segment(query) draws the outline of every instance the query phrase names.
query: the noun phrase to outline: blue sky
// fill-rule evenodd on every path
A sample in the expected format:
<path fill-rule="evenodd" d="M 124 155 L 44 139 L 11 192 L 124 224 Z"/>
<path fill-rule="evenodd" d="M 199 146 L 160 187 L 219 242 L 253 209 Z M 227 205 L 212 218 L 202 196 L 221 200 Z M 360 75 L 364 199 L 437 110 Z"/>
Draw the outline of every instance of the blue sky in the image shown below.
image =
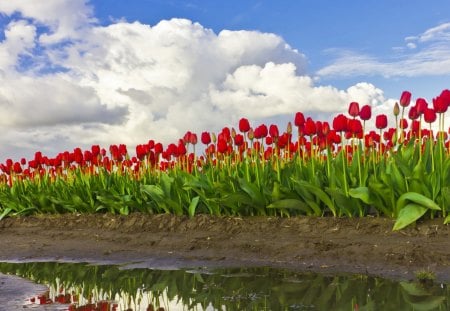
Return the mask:
<path fill-rule="evenodd" d="M 308 60 L 308 69 L 312 73 L 333 62 L 339 52 L 349 50 L 370 55 L 384 62 L 394 61 L 403 55 L 394 49 L 406 47 L 405 38 L 415 36 L 441 24 L 450 22 L 450 2 L 445 0 L 428 1 L 418 0 L 400 0 L 336 1 L 324 0 L 312 1 L 308 0 L 254 1 L 194 1 L 136 0 L 124 1 L 113 0 L 111 1 L 93 1 L 96 16 L 102 24 L 109 24 L 112 18 L 122 17 L 129 21 L 139 21 L 153 25 L 161 20 L 176 17 L 186 18 L 200 23 L 205 27 L 213 29 L 217 33 L 224 29 L 237 30 L 254 30 L 278 34 L 284 38 L 287 43 L 307 56 Z M 321 82 L 344 88 L 363 80 L 375 83 L 392 97 L 399 96 L 400 91 L 414 87 L 421 96 L 433 96 L 443 88 L 448 88 L 450 83 L 442 76 L 410 77 L 394 77 L 388 78 L 378 75 L 361 74 L 360 76 L 330 78 L 324 77 Z"/>
<path fill-rule="evenodd" d="M 126 143 L 130 148 L 149 139 L 155 139 L 167 143 L 175 141 L 187 130 L 199 132 L 206 130 L 216 131 L 225 126 L 235 126 L 239 117 L 247 117 L 256 125 L 261 122 L 286 124 L 298 110 L 315 118 L 328 119 L 338 112 L 345 112 L 350 100 L 372 105 L 375 113 L 390 113 L 393 104 L 404 90 L 411 91 L 414 98 L 424 97 L 429 101 L 450 85 L 450 2 L 446 0 L 421 1 L 417 0 L 317 1 L 265 1 L 97 0 L 53 0 L 49 1 L 15 0 L 0 3 L 0 102 L 3 112 L 0 118 L 1 139 L 0 158 L 28 156 L 38 149 L 51 156 L 61 151 L 98 144 Z"/>

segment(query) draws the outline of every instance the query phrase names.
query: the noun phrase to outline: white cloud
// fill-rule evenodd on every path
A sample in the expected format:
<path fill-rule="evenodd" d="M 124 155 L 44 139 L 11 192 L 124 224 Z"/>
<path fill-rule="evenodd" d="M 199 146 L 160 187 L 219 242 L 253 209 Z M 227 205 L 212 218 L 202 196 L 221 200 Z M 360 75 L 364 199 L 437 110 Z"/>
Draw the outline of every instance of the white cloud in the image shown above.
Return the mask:
<path fill-rule="evenodd" d="M 22 17 L 32 19 L 38 24 L 49 28 L 51 32 L 40 35 L 39 39 L 42 43 L 49 44 L 56 43 L 62 40 L 81 38 L 83 34 L 82 30 L 89 26 L 90 24 L 95 22 L 95 18 L 93 18 L 93 8 L 87 4 L 88 0 L 47 0 L 43 1 L 29 0 L 15 0 L 13 1 L 0 1 L 0 12 L 9 16 L 15 13 L 20 13 Z"/>
<path fill-rule="evenodd" d="M 16 21 L 9 23 L 4 32 L 5 34 L 5 40 L 2 42 L 0 42 L 0 69 L 2 73 L 9 68 L 15 66 L 18 61 L 20 55 L 25 54 L 30 54 L 32 49 L 35 45 L 34 41 L 36 34 L 36 30 L 35 26 L 31 25 L 25 21 Z"/>
<path fill-rule="evenodd" d="M 387 77 L 399 76 L 410 77 L 427 75 L 431 76 L 446 75 L 450 75 L 450 23 L 444 23 L 429 29 L 417 36 L 406 37 L 405 40 L 407 49 L 394 48 L 397 52 L 394 58 L 381 59 L 367 54 L 363 54 L 351 51 L 338 51 L 337 58 L 329 65 L 319 70 L 317 74 L 321 76 L 330 76 L 334 77 L 343 76 L 379 75 Z"/>
<path fill-rule="evenodd" d="M 440 41 L 444 40 L 449 41 L 450 39 L 450 23 L 444 23 L 432 28 L 431 28 L 427 30 L 418 37 L 419 42 L 436 41 Z"/>
<path fill-rule="evenodd" d="M 5 155 L 18 157 L 40 149 L 51 155 L 78 146 L 87 148 L 92 144 L 100 144 L 105 147 L 112 143 L 124 143 L 131 147 L 152 138 L 167 143 L 176 141 L 188 130 L 199 132 L 205 130 L 218 131 L 222 126 L 236 125 L 239 118 L 245 116 L 255 121 L 276 116 L 293 115 L 296 111 L 332 113 L 346 111 L 349 101 L 358 100 L 361 104 L 385 101 L 382 91 L 370 84 L 362 83 L 343 91 L 330 86 L 316 86 L 313 79 L 307 75 L 306 56 L 293 49 L 278 35 L 253 31 L 234 31 L 224 30 L 217 34 L 199 24 L 183 19 L 164 20 L 153 26 L 135 22 L 118 21 L 106 26 L 95 25 L 92 8 L 82 1 L 36 1 L 0 2 L 0 12 L 9 15 L 19 11 L 21 17 L 6 26 L 6 39 L 0 43 L 0 52 L 13 56 L 7 59 L 0 57 L 0 104 L 2 111 L 0 122 L 4 134 L 0 139 Z M 42 33 L 42 26 L 50 30 Z"/>

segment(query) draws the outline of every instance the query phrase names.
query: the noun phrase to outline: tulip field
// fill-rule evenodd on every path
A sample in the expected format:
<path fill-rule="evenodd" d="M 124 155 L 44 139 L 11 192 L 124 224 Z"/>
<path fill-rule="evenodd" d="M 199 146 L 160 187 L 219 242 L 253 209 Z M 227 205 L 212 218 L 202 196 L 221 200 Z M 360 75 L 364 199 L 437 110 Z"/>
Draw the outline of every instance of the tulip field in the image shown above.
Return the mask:
<path fill-rule="evenodd" d="M 165 146 L 152 140 L 137 146 L 134 155 L 122 144 L 110 146 L 106 149 L 96 145 L 87 150 L 76 149 L 59 153 L 56 157 L 48 157 L 37 151 L 33 159 L 7 160 L 0 164 L 0 218 L 23 215 L 62 213 L 109 213 L 126 215 L 135 212 L 155 214 L 162 213 L 193 216 L 200 213 L 222 216 L 294 216 L 298 215 L 344 217 L 382 216 L 396 219 L 393 230 L 399 230 L 422 218 L 441 218 L 444 223 L 450 222 L 450 141 L 444 120 L 450 101 L 450 90 L 444 90 L 430 103 L 420 97 L 413 104 L 410 91 L 403 92 L 398 102 L 392 108 L 396 124 L 389 124 L 386 114 L 372 116 L 371 106 L 349 103 L 348 113 L 335 116 L 331 122 L 314 120 L 299 111 L 282 130 L 276 125 L 253 125 L 244 117 L 235 128 L 224 127 L 219 133 L 204 132 L 199 135 L 188 131 L 178 142 Z"/>

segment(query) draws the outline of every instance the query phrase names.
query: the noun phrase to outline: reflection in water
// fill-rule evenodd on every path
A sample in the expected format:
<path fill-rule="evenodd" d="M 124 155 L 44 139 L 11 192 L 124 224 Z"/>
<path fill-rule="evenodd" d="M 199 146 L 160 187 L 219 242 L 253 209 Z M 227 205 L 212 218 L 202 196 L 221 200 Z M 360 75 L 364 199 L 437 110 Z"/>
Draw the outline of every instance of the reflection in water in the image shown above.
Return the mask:
<path fill-rule="evenodd" d="M 97 311 L 130 310 L 292 310 L 450 310 L 450 287 L 444 284 L 423 285 L 419 283 L 399 282 L 364 276 L 329 276 L 309 273 L 304 274 L 291 271 L 267 268 L 253 268 L 181 270 L 156 270 L 123 266 L 94 265 L 79 263 L 67 263 L 42 262 L 38 263 L 0 263 L 0 272 L 20 276 L 48 286 L 49 290 L 47 294 L 30 297 L 29 304 L 46 304 L 51 303 L 59 306 L 58 310 L 93 310 Z"/>

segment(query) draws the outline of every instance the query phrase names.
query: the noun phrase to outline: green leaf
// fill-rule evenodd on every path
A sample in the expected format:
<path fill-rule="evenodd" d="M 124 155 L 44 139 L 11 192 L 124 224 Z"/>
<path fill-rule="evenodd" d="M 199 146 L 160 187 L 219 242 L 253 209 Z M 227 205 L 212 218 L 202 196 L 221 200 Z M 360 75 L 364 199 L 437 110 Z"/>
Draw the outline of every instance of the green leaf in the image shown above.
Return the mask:
<path fill-rule="evenodd" d="M 368 187 L 360 187 L 356 188 L 353 188 L 349 190 L 349 194 L 351 197 L 360 199 L 362 201 L 367 204 L 372 204 L 373 202 L 373 201 L 370 197 L 370 193 Z"/>
<path fill-rule="evenodd" d="M 6 207 L 0 215 L 0 220 L 1 220 L 9 214 L 12 210 L 12 208 L 10 207 L 7 208 Z"/>
<path fill-rule="evenodd" d="M 338 208 L 338 216 L 347 215 L 345 216 L 352 217 L 354 211 L 356 206 L 357 201 L 352 198 L 346 196 L 343 190 L 339 188 L 327 188 L 329 187 L 325 188 L 326 192 L 333 198 L 336 203 L 336 207 Z"/>
<path fill-rule="evenodd" d="M 419 205 L 414 203 L 410 203 L 403 207 L 400 211 L 398 217 L 394 225 L 393 230 L 393 231 L 402 229 L 414 222 L 421 217 L 426 213 L 427 209 L 421 205 Z"/>
<path fill-rule="evenodd" d="M 412 309 L 412 310 L 421 311 L 435 310 L 440 306 L 444 308 L 443 303 L 445 302 L 446 298 L 445 296 L 431 296 L 424 298 L 420 301 L 411 303 Z"/>
<path fill-rule="evenodd" d="M 328 207 L 333 214 L 333 216 L 336 216 L 336 208 L 334 203 L 328 194 L 324 191 L 318 187 L 302 180 L 292 180 L 296 183 L 305 189 L 312 193 L 322 202 Z"/>
<path fill-rule="evenodd" d="M 446 224 L 450 223 L 450 215 L 447 215 L 447 216 L 444 221 L 444 224 Z"/>
<path fill-rule="evenodd" d="M 411 201 L 428 209 L 437 210 L 441 210 L 441 209 L 435 202 L 421 194 L 414 192 L 407 192 L 400 196 L 400 197 L 397 202 L 397 209 L 399 210 L 403 208 L 408 203 L 406 202 Z"/>
<path fill-rule="evenodd" d="M 125 216 L 129 214 L 129 210 L 128 206 L 124 206 L 119 209 L 119 213 L 122 215 L 126 215 Z"/>
<path fill-rule="evenodd" d="M 154 201 L 159 202 L 164 201 L 164 192 L 159 186 L 153 185 L 141 185 L 141 191 L 142 191 L 149 195 Z"/>
<path fill-rule="evenodd" d="M 166 174 L 163 173 L 161 176 L 160 181 L 160 186 L 164 193 L 166 197 L 170 198 L 171 197 L 171 193 L 172 185 L 174 181 L 174 178 L 170 177 Z"/>
<path fill-rule="evenodd" d="M 409 295 L 414 296 L 430 296 L 430 293 L 428 292 L 422 287 L 417 283 L 405 282 L 400 282 L 399 284 L 404 291 Z"/>
<path fill-rule="evenodd" d="M 191 200 L 188 210 L 189 217 L 193 217 L 195 214 L 196 208 L 199 202 L 200 197 L 198 195 Z"/>
<path fill-rule="evenodd" d="M 264 196 L 263 195 L 259 190 L 257 186 L 257 185 L 250 183 L 246 180 L 242 178 L 240 179 L 239 180 L 239 184 L 242 190 L 248 194 L 256 205 L 260 207 L 264 206 L 266 205 Z"/>
<path fill-rule="evenodd" d="M 295 199 L 284 199 L 282 200 L 276 201 L 271 204 L 267 206 L 267 208 L 286 209 L 293 209 L 300 210 L 304 212 L 308 215 L 312 215 L 312 211 L 310 207 L 302 201 Z"/>

